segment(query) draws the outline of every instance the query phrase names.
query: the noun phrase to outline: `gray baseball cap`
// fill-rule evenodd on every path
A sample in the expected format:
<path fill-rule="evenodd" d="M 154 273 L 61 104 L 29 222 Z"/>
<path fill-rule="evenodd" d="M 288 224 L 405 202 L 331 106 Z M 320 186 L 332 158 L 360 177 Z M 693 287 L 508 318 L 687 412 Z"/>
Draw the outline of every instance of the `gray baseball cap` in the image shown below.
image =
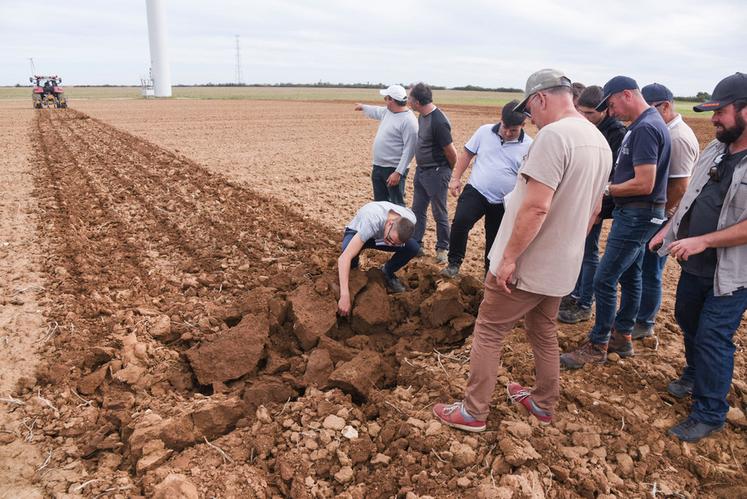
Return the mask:
<path fill-rule="evenodd" d="M 572 82 L 562 71 L 550 68 L 538 70 L 530 76 L 527 81 L 523 100 L 517 105 L 514 111 L 523 113 L 529 99 L 536 93 L 540 91 L 558 87 L 571 87 Z"/>

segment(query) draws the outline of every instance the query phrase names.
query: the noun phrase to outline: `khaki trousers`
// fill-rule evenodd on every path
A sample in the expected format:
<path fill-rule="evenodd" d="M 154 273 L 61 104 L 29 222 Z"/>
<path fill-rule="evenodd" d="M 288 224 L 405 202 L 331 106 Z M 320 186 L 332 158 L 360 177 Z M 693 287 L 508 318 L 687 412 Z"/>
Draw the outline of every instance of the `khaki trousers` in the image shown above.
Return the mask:
<path fill-rule="evenodd" d="M 478 420 L 485 420 L 488 416 L 490 403 L 496 383 L 497 372 L 501 357 L 504 338 L 511 332 L 516 321 L 523 318 L 535 361 L 536 380 L 532 398 L 541 409 L 553 414 L 559 397 L 559 347 L 557 337 L 556 320 L 561 298 L 540 295 L 512 288 L 510 294 L 503 292 L 497 285 L 495 275 L 489 272 L 485 282 L 484 298 L 480 306 L 474 329 L 473 342 L 470 357 L 470 373 L 465 396 L 465 409 Z"/>

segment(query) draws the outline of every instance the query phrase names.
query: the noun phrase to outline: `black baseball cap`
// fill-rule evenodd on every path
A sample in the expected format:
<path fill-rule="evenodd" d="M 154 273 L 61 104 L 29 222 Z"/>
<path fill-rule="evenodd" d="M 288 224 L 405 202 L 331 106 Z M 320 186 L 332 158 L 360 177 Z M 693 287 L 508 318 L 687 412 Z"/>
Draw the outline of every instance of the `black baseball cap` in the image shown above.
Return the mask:
<path fill-rule="evenodd" d="M 740 99 L 747 99 L 747 75 L 741 72 L 738 72 L 723 79 L 717 84 L 709 101 L 703 103 L 693 107 L 693 110 L 697 112 L 714 111 L 722 108 Z"/>
<path fill-rule="evenodd" d="M 632 78 L 626 76 L 618 75 L 609 80 L 603 87 L 603 95 L 602 99 L 595 109 L 598 111 L 603 111 L 607 109 L 608 105 L 607 101 L 611 95 L 627 90 L 635 90 L 639 89 L 637 82 Z"/>
<path fill-rule="evenodd" d="M 664 85 L 657 83 L 653 83 L 642 87 L 641 93 L 645 101 L 650 105 L 658 102 L 659 103 L 666 101 L 671 102 L 674 100 L 673 93 Z"/>

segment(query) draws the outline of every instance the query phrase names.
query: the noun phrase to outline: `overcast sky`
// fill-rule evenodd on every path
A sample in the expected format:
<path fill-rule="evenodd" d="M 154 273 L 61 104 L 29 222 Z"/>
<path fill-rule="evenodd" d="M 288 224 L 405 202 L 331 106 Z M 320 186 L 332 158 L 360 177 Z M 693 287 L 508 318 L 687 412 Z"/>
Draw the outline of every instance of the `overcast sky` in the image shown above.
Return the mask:
<path fill-rule="evenodd" d="M 240 35 L 243 83 L 312 82 L 425 82 L 448 86 L 523 87 L 529 73 L 544 67 L 557 67 L 584 84 L 602 84 L 617 73 L 632 76 L 642 85 L 656 81 L 667 85 L 677 95 L 692 95 L 701 90 L 710 92 L 720 79 L 737 71 L 747 72 L 747 2 L 743 0 L 630 0 L 626 1 L 534 0 L 501 1 L 497 0 L 379 0 L 361 3 L 347 0 L 267 0 L 262 2 L 230 0 L 165 0 L 170 64 L 173 84 L 235 81 L 235 35 Z M 38 73 L 58 73 L 66 84 L 138 84 L 150 67 L 145 0 L 0 0 L 0 86 L 28 82 L 32 57 Z"/>

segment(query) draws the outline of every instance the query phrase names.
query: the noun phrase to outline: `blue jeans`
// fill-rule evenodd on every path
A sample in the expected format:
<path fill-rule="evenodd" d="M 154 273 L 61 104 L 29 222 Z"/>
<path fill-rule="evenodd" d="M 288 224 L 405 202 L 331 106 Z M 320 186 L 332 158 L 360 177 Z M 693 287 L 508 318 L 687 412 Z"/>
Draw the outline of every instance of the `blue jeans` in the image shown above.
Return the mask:
<path fill-rule="evenodd" d="M 643 260 L 642 267 L 642 292 L 639 309 L 635 323 L 646 326 L 653 326 L 661 304 L 662 298 L 662 274 L 667 260 L 667 256 L 660 257 L 657 253 L 650 251 L 646 249 Z"/>
<path fill-rule="evenodd" d="M 593 300 L 594 292 L 594 277 L 599 264 L 599 242 L 602 226 L 601 222 L 592 226 L 590 233 L 586 236 L 583 260 L 581 270 L 577 281 L 576 286 L 571 294 L 576 298 L 580 307 L 585 308 L 590 308 Z"/>
<path fill-rule="evenodd" d="M 390 188 L 387 184 L 387 180 L 391 174 L 395 172 L 397 168 L 391 167 L 384 167 L 373 165 L 371 176 L 373 189 L 374 201 L 388 201 L 401 206 L 405 206 L 404 196 L 407 171 L 401 177 L 398 185 Z"/>
<path fill-rule="evenodd" d="M 692 397 L 691 415 L 695 420 L 712 425 L 724 423 L 729 407 L 726 399 L 732 380 L 735 348 L 733 336 L 747 307 L 747 289 L 741 289 L 728 296 L 715 297 L 713 293 L 713 278 L 704 278 L 682 271 L 676 292 L 675 317 L 684 334 L 686 365 L 681 378 L 694 382 Z"/>
<path fill-rule="evenodd" d="M 664 214 L 664 208 L 635 208 L 620 206 L 613 210 L 613 223 L 607 241 L 605 253 L 601 260 L 594 279 L 594 290 L 596 298 L 596 317 L 595 324 L 589 335 L 589 340 L 595 344 L 608 344 L 612 328 L 623 333 L 631 333 L 638 312 L 642 289 L 641 271 L 646 244 L 660 227 Z M 616 311 L 617 301 L 617 283 L 621 286 L 620 308 Z M 659 223 L 652 222 L 651 219 L 658 219 Z"/>
<path fill-rule="evenodd" d="M 393 277 L 396 272 L 407 264 L 410 260 L 416 256 L 420 248 L 419 244 L 411 237 L 403 246 L 376 245 L 374 237 L 364 242 L 363 249 L 371 248 L 388 252 L 393 252 L 394 254 L 384 266 L 383 271 L 389 278 Z M 357 232 L 353 229 L 345 228 L 342 245 L 342 251 L 345 251 L 348 245 Z M 357 268 L 359 264 L 359 257 L 357 254 L 351 263 L 351 268 Z"/>

